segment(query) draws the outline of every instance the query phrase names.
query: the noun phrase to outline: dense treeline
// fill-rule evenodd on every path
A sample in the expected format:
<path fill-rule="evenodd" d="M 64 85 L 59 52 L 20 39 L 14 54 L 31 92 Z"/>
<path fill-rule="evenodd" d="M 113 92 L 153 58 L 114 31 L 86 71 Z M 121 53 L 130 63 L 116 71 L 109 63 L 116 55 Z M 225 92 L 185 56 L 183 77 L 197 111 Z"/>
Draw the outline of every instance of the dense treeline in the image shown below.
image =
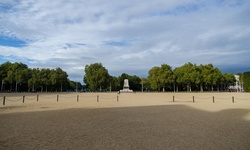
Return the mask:
<path fill-rule="evenodd" d="M 14 63 L 7 62 L 0 65 L 0 75 L 1 91 L 18 92 L 23 92 L 28 91 L 32 92 L 37 91 L 46 92 L 51 91 L 60 92 L 68 90 L 75 90 L 77 86 L 80 90 L 81 88 L 81 83 L 72 81 L 69 80 L 68 77 L 67 73 L 60 68 L 53 69 L 43 68 L 42 69 L 38 68 L 30 68 L 25 64 L 16 62 Z"/>
<path fill-rule="evenodd" d="M 134 91 L 206 91 L 228 91 L 230 85 L 234 85 L 236 80 L 233 74 L 227 73 L 223 74 L 220 70 L 211 64 L 199 65 L 193 64 L 189 62 L 181 66 L 174 69 L 170 66 L 166 64 L 162 64 L 161 66 L 155 66 L 148 71 L 148 77 L 144 78 L 141 78 L 135 75 L 130 75 L 123 73 L 117 77 L 109 75 L 108 70 L 100 63 L 96 63 L 85 66 L 85 73 L 83 80 L 85 84 L 84 89 L 86 91 L 118 91 L 123 89 L 123 85 L 124 79 L 129 79 L 130 88 Z M 15 62 L 15 63 L 6 62 L 0 65 L 0 75 L 1 91 L 20 92 L 31 91 L 39 91 L 43 92 L 52 91 L 58 92 L 67 91 L 82 90 L 83 88 L 80 82 L 70 81 L 66 72 L 59 68 L 52 69 L 44 68 L 28 68 L 28 66 L 22 63 Z M 242 76 L 244 75 L 244 83 L 245 91 L 249 90 L 249 73 L 239 73 L 240 77 L 240 80 L 243 80 Z"/>
<path fill-rule="evenodd" d="M 150 87 L 154 90 L 158 90 L 159 92 L 162 88 L 162 90 L 165 91 L 165 89 L 173 91 L 215 91 L 213 90 L 222 91 L 227 91 L 229 86 L 234 84 L 236 80 L 233 74 L 226 73 L 224 74 L 217 68 L 216 68 L 211 64 L 202 65 L 202 64 L 198 66 L 189 62 L 180 67 L 178 67 L 173 70 L 172 69 L 169 65 L 165 64 L 161 65 L 161 67 L 154 67 L 149 71 L 148 82 L 150 83 Z"/>
<path fill-rule="evenodd" d="M 191 91 L 229 91 L 229 86 L 234 84 L 236 80 L 233 74 L 227 73 L 223 74 L 220 70 L 212 65 L 213 64 L 199 65 L 193 64 L 189 62 L 180 67 L 178 67 L 173 70 L 172 67 L 166 64 L 162 64 L 161 66 L 156 66 L 149 70 L 147 78 L 140 78 L 135 75 L 131 76 L 125 73 L 118 77 L 110 76 L 107 69 L 100 63 L 91 64 L 85 67 L 85 72 L 84 81 L 87 85 L 87 88 L 92 91 L 114 90 L 118 90 L 122 89 L 124 79 L 129 79 L 130 89 L 137 91 L 143 90 L 144 91 Z"/>

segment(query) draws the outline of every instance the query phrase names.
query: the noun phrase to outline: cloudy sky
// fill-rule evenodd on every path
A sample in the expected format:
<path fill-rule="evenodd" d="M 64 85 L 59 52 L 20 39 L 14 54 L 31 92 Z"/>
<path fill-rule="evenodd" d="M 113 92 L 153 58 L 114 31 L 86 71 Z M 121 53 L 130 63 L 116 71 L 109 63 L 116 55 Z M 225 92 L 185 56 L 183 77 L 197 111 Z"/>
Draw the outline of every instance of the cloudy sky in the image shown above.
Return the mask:
<path fill-rule="evenodd" d="M 147 77 L 148 70 L 155 66 L 159 66 L 164 63 L 168 64 L 174 68 L 182 65 L 187 62 L 199 64 L 206 64 L 211 63 L 223 71 L 232 73 L 250 71 L 250 0 L 0 0 L 0 62 L 1 64 L 7 61 L 14 62 L 22 62 L 26 64 L 31 68 L 53 68 L 60 67 L 68 73 L 70 79 L 76 81 L 82 81 L 85 66 L 92 63 L 101 62 L 111 75 L 116 76 L 126 73 L 143 77 Z"/>

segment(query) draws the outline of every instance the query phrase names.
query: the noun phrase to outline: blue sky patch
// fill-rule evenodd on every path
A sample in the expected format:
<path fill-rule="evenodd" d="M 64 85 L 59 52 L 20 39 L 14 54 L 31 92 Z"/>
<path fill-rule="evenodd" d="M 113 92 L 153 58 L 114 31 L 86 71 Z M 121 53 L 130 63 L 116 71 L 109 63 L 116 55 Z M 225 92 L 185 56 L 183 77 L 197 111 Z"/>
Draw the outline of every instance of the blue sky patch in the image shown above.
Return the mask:
<path fill-rule="evenodd" d="M 27 43 L 24 41 L 16 38 L 12 38 L 3 36 L 0 36 L 0 45 L 2 46 L 17 47 L 22 47 L 26 46 Z"/>
<path fill-rule="evenodd" d="M 82 43 L 66 43 L 63 47 L 63 49 L 67 49 L 81 46 L 86 46 L 86 44 Z"/>
<path fill-rule="evenodd" d="M 189 13 L 198 11 L 202 6 L 198 4 L 188 4 L 186 5 L 176 6 L 176 7 L 170 10 L 160 13 L 160 15 L 164 15 L 162 16 L 167 15 L 174 16 L 186 13 Z"/>
<path fill-rule="evenodd" d="M 106 45 L 113 46 L 126 46 L 129 44 L 127 42 L 119 41 L 109 41 L 105 42 Z"/>
<path fill-rule="evenodd" d="M 9 11 L 12 7 L 11 5 L 4 5 L 0 3 L 0 11 L 5 12 Z"/>

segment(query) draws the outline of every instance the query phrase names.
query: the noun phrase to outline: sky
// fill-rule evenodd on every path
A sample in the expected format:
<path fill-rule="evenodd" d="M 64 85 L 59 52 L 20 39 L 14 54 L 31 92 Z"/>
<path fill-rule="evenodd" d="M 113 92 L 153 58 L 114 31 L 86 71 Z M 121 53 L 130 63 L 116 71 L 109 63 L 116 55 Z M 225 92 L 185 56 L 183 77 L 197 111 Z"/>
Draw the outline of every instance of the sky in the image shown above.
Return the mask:
<path fill-rule="evenodd" d="M 21 62 L 27 64 L 29 68 L 54 68 L 59 67 L 68 73 L 70 80 L 82 82 L 85 66 L 95 63 L 101 63 L 108 71 L 111 76 L 118 76 L 124 73 L 141 77 L 147 77 L 150 69 L 155 66 L 159 66 L 162 64 L 169 64 L 173 69 L 179 67 L 188 62 L 196 64 L 207 64 L 211 63 L 223 72 L 237 73 L 238 72 L 250 71 L 250 0 L 152 0 L 51 0 L 0 0 L 0 65 L 6 61 L 15 62 Z"/>

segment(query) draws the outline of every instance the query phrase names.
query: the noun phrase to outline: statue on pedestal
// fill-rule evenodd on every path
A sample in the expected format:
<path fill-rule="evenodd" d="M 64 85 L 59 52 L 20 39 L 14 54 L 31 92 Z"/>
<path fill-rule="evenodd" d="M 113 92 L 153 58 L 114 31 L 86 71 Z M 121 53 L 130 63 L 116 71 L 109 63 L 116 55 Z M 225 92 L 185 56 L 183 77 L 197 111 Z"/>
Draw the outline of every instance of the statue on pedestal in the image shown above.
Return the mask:
<path fill-rule="evenodd" d="M 133 92 L 133 91 L 129 89 L 129 80 L 128 79 L 124 79 L 124 81 L 123 90 L 120 90 L 120 92 Z"/>

